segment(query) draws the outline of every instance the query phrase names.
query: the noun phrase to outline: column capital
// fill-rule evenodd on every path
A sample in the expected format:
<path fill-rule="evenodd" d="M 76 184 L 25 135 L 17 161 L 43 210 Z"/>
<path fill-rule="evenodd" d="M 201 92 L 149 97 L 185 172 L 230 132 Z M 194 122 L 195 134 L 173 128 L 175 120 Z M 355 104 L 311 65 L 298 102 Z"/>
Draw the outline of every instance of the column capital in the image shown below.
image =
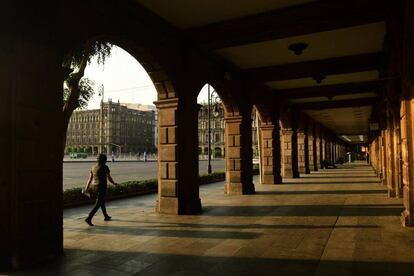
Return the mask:
<path fill-rule="evenodd" d="M 164 99 L 156 101 L 153 102 L 158 109 L 169 108 L 179 107 L 178 106 L 179 99 L 177 98 L 171 98 L 169 99 Z"/>
<path fill-rule="evenodd" d="M 293 134 L 295 131 L 296 130 L 290 129 L 282 129 L 282 135 L 293 135 Z"/>

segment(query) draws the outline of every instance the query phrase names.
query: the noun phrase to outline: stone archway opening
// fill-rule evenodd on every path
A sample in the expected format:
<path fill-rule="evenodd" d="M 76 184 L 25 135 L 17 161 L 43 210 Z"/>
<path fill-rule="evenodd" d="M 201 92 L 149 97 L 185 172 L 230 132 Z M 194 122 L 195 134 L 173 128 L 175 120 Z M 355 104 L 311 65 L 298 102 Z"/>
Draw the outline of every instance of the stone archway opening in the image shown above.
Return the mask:
<path fill-rule="evenodd" d="M 215 88 L 207 82 L 201 89 L 197 98 L 197 103 L 199 107 L 198 116 L 198 144 L 200 149 L 202 149 L 198 156 L 199 162 L 199 171 L 200 175 L 207 174 L 214 172 L 224 172 L 225 168 L 224 167 L 225 129 L 224 117 L 225 111 L 223 102 Z"/>
<path fill-rule="evenodd" d="M 157 178 L 158 167 L 156 163 L 157 143 L 157 110 L 153 103 L 157 98 L 157 91 L 153 82 L 145 69 L 135 57 L 128 51 L 112 43 L 111 54 L 103 64 L 99 64 L 95 55 L 86 67 L 84 78 L 90 81 L 93 93 L 89 99 L 81 98 L 85 102 L 81 109 L 76 109 L 72 115 L 68 126 L 65 152 L 73 151 L 73 148 L 78 148 L 82 155 L 65 155 L 63 169 L 63 190 L 71 188 L 82 188 L 88 178 L 91 167 L 98 153 L 105 153 L 110 164 L 112 177 L 119 183 L 130 181 L 139 181 Z M 130 161 L 135 163 L 122 163 L 117 161 Z M 73 161 L 81 161 L 89 161 L 73 163 Z"/>

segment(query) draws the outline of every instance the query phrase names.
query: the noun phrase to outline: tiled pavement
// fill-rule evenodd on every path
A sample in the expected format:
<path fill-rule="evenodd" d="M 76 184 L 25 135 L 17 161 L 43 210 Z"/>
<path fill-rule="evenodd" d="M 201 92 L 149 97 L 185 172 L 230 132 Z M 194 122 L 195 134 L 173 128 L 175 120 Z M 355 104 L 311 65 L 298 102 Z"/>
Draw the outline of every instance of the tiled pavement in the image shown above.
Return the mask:
<path fill-rule="evenodd" d="M 104 222 L 101 212 L 94 219 L 95 227 L 86 226 L 84 219 L 91 206 L 66 210 L 64 214 L 64 255 L 60 260 L 28 271 L 17 273 L 23 275 L 236 275 L 414 275 L 414 229 L 401 227 L 399 216 L 402 210 L 401 199 L 388 199 L 385 187 L 381 185 L 370 167 L 361 163 L 341 166 L 336 169 L 324 170 L 304 176 L 300 179 L 292 179 L 281 185 L 256 185 L 257 194 L 245 196 L 224 196 L 222 182 L 201 187 L 201 198 L 204 212 L 197 216 L 183 216 L 159 215 L 154 212 L 155 195 L 149 195 L 107 204 L 114 221 Z"/>

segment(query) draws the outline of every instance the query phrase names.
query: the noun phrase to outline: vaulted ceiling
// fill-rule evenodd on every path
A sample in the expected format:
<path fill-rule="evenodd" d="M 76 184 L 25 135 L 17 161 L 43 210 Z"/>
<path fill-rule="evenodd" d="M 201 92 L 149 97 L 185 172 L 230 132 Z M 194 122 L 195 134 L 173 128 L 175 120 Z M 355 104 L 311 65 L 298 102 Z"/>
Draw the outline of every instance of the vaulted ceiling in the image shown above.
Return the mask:
<path fill-rule="evenodd" d="M 160 0 L 135 0 L 177 28 L 206 51 L 218 56 L 239 68 L 246 78 L 263 83 L 273 93 L 283 96 L 292 104 L 348 142 L 361 142 L 369 132 L 369 121 L 374 103 L 382 86 L 381 73 L 384 67 L 384 43 L 389 15 L 400 9 L 401 1 L 377 0 L 323 0 L 319 1 L 309 0 L 233 0 L 226 1 L 218 0 L 201 1 L 183 0 L 168 1 Z"/>

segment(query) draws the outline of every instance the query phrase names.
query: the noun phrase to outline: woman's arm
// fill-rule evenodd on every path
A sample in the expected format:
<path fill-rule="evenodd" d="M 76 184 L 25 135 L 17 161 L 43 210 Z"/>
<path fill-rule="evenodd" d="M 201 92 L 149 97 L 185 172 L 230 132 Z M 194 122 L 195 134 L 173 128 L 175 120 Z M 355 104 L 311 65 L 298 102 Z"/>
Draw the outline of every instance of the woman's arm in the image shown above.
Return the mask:
<path fill-rule="evenodd" d="M 109 170 L 107 173 L 107 177 L 110 183 L 111 183 L 116 186 L 120 184 L 116 183 L 115 183 L 111 176 Z"/>
<path fill-rule="evenodd" d="M 84 190 L 87 191 L 89 188 L 91 181 L 92 183 L 93 178 L 93 174 L 94 173 L 90 172 L 90 175 Z"/>

